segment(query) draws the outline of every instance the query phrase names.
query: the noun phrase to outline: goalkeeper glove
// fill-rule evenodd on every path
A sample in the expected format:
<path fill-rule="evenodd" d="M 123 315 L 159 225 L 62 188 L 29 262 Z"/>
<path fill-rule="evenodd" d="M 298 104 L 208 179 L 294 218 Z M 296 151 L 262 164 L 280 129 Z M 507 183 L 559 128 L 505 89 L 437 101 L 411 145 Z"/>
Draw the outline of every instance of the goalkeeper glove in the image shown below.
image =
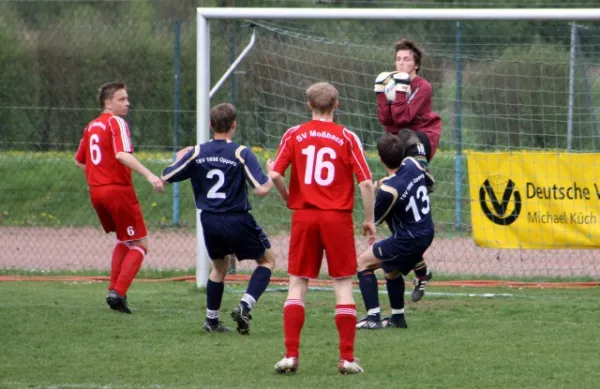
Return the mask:
<path fill-rule="evenodd" d="M 393 78 L 395 82 L 395 92 L 403 92 L 407 94 L 408 95 L 410 95 L 411 91 L 410 82 L 411 82 L 409 74 L 404 72 L 398 72 L 393 75 Z"/>
<path fill-rule="evenodd" d="M 381 92 L 385 92 L 385 85 L 391 81 L 392 81 L 393 77 L 393 75 L 397 72 L 381 72 L 377 77 L 375 81 L 374 90 L 377 93 Z"/>

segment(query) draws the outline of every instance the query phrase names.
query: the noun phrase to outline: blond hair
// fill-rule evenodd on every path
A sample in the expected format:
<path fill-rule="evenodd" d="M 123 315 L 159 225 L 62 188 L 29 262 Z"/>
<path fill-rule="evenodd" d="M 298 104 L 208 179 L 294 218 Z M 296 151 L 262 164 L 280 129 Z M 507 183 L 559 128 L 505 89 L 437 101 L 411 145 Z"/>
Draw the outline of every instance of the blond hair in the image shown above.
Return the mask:
<path fill-rule="evenodd" d="M 338 91 L 334 86 L 326 82 L 321 82 L 311 85 L 306 91 L 307 99 L 310 104 L 312 109 L 320 113 L 331 113 L 333 110 L 338 99 Z"/>

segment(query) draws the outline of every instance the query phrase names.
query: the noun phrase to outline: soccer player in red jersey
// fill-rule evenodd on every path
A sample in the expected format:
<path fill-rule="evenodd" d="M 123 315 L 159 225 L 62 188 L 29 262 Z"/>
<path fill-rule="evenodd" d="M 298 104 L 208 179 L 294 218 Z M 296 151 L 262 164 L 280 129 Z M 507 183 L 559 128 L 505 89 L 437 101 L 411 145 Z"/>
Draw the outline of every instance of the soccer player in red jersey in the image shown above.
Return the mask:
<path fill-rule="evenodd" d="M 124 84 L 112 82 L 101 86 L 98 95 L 98 101 L 103 112 L 85 128 L 75 159 L 76 164 L 85 172 L 87 182 L 90 188 L 90 199 L 106 233 L 116 231 L 117 241 L 112 254 L 109 294 L 106 300 L 111 309 L 125 313 L 132 313 L 127 304 L 126 294 L 141 265 L 148 249 L 147 232 L 141 209 L 132 184 L 131 169 L 144 176 L 156 192 L 162 192 L 164 183 L 132 155 L 133 148 L 127 123 L 122 117 L 127 115 L 129 107 L 128 93 Z"/>
<path fill-rule="evenodd" d="M 352 277 L 356 271 L 357 264 L 352 213 L 354 204 L 354 175 L 358 181 L 364 208 L 365 221 L 362 226 L 363 234 L 373 241 L 375 236 L 374 215 L 374 187 L 360 140 L 353 132 L 333 122 L 333 114 L 338 105 L 338 92 L 332 85 L 322 82 L 313 85 L 306 90 L 308 105 L 312 112 L 312 120 L 290 129 L 284 134 L 275 161 L 267 161 L 267 170 L 282 198 L 293 211 L 288 265 L 289 289 L 284 308 L 285 357 L 275 365 L 275 370 L 280 373 L 295 372 L 298 366 L 300 335 L 305 319 L 304 299 L 310 280 L 318 277 L 324 250 L 326 254 L 329 275 L 332 279 L 336 297 L 335 320 L 339 335 L 340 358 L 337 370 L 344 375 L 364 372 L 354 356 L 356 309 L 352 288 Z M 291 165 L 291 175 L 288 194 L 283 175 Z"/>

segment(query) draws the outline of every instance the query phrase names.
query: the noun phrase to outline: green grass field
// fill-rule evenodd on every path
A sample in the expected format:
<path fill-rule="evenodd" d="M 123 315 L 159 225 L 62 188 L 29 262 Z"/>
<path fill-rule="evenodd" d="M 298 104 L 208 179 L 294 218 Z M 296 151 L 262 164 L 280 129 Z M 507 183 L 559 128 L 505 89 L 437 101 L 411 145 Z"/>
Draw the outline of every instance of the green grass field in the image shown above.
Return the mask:
<path fill-rule="evenodd" d="M 77 226 L 98 226 L 97 218 L 89 202 L 89 197 L 83 173 L 74 165 L 72 153 L 61 152 L 36 153 L 32 152 L 2 152 L 0 156 L 0 205 L 0 226 L 52 226 L 56 227 Z M 454 155 L 439 152 L 431 166 L 437 181 L 436 190 L 431 196 L 433 212 L 438 234 L 446 232 L 454 234 L 455 206 Z M 150 228 L 169 228 L 173 226 L 173 187 L 169 186 L 163 194 L 154 193 L 142 177 L 134 173 L 134 184 L 147 222 Z M 253 213 L 260 224 L 271 234 L 288 233 L 290 212 L 283 205 L 274 191 L 264 198 L 252 195 L 251 199 L 254 209 Z M 193 198 L 190 182 L 180 183 L 180 226 L 195 228 L 195 218 Z M 171 155 L 167 153 L 136 153 L 137 157 L 156 174 L 160 174 L 165 167 L 170 164 Z M 369 154 L 369 162 L 375 178 L 384 177 L 384 171 L 373 155 Z M 464 200 L 463 223 L 470 223 L 469 202 Z M 270 156 L 274 155 L 273 151 L 260 151 L 255 151 L 262 163 Z M 463 196 L 468 197 L 466 163 L 463 172 Z M 362 208 L 361 202 L 356 201 L 357 210 Z"/>
<path fill-rule="evenodd" d="M 332 292 L 310 292 L 307 302 L 307 318 L 302 337 L 300 369 L 295 376 L 278 376 L 271 368 L 283 354 L 282 309 L 285 293 L 266 293 L 255 309 L 251 335 L 246 337 L 236 334 L 206 334 L 200 331 L 205 307 L 205 295 L 189 283 L 135 283 L 129 294 L 134 315 L 123 315 L 109 311 L 104 302 L 106 283 L 89 283 L 0 282 L 0 388 L 13 389 L 38 388 L 124 388 L 344 388 L 377 387 L 514 389 L 519 388 L 597 388 L 600 377 L 597 364 L 600 359 L 599 290 L 559 290 L 467 289 L 430 287 L 424 301 L 407 304 L 408 330 L 393 329 L 357 333 L 356 353 L 367 372 L 357 376 L 341 376 L 336 372 L 337 340 L 333 317 Z M 243 285 L 226 288 L 222 314 L 230 325 L 228 313 L 242 294 Z M 498 293 L 504 295 L 493 297 L 467 296 L 467 293 Z"/>

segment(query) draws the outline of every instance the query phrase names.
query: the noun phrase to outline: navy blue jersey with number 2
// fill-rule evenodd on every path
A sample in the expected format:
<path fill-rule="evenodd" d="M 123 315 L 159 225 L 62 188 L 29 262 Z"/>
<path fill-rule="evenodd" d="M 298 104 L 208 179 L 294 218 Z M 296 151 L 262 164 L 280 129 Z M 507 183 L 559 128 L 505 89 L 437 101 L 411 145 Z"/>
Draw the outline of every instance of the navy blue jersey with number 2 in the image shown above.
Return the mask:
<path fill-rule="evenodd" d="M 197 209 L 215 213 L 246 212 L 251 209 L 247 191 L 247 183 L 253 188 L 265 184 L 268 180 L 252 150 L 234 142 L 223 140 L 212 140 L 206 143 L 196 146 L 185 154 L 182 158 L 164 170 L 162 178 L 171 183 L 191 179 Z"/>

